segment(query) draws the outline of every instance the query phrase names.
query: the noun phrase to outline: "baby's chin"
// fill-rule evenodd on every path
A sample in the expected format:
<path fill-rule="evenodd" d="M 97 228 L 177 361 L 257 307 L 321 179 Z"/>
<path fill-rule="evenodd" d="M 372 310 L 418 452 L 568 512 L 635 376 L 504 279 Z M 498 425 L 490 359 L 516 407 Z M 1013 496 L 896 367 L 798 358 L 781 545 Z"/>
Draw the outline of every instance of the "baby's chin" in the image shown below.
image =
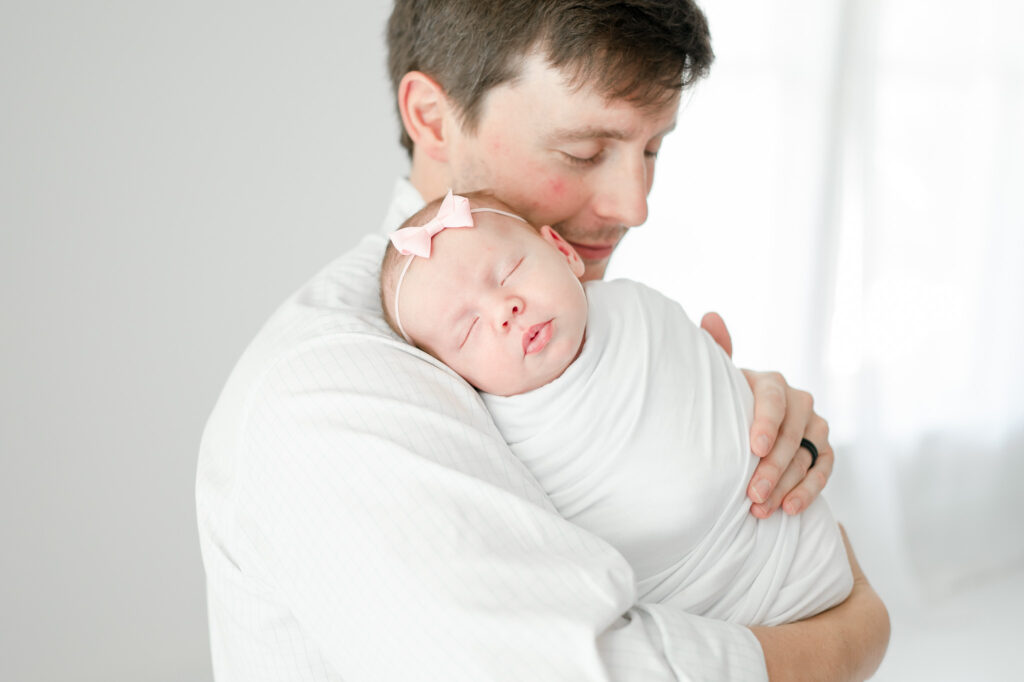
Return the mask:
<path fill-rule="evenodd" d="M 492 395 L 503 397 L 509 397 L 526 394 L 543 387 L 555 379 L 553 378 L 535 382 L 530 382 L 512 387 L 506 386 L 507 387 L 496 386 L 495 390 L 489 391 L 477 388 L 485 393 Z"/>
<path fill-rule="evenodd" d="M 513 381 L 471 382 L 477 390 L 496 396 L 507 397 L 524 394 L 538 389 L 552 382 L 563 374 L 568 365 L 567 364 L 556 372 L 552 372 L 525 377 L 519 376 Z"/>

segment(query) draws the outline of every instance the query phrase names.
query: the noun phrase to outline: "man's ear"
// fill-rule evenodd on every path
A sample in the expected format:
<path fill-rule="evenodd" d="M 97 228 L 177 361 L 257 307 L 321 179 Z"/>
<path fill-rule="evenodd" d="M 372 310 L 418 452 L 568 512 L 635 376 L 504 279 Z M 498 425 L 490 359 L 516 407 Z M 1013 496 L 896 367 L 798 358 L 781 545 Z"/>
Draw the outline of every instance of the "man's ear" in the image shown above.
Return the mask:
<path fill-rule="evenodd" d="M 420 71 L 412 71 L 405 74 L 398 87 L 398 107 L 404 128 L 414 144 L 415 148 L 437 161 L 447 162 L 447 146 L 445 136 L 445 122 L 451 111 L 448 100 L 441 86 L 433 79 Z"/>
<path fill-rule="evenodd" d="M 542 238 L 556 248 L 566 259 L 574 275 L 578 277 L 582 277 L 585 270 L 585 265 L 576 250 L 548 225 L 545 225 L 540 228 L 540 234 Z"/>

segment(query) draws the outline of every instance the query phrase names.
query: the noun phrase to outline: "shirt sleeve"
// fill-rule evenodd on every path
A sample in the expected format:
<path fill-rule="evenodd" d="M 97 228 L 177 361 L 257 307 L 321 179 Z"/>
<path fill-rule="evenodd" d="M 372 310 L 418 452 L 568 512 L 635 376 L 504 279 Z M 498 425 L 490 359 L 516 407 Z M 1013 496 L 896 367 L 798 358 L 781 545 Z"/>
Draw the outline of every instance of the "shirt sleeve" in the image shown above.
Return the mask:
<path fill-rule="evenodd" d="M 693 616 L 661 604 L 637 604 L 632 571 L 622 556 L 600 539 L 560 518 L 532 477 L 502 441 L 476 394 L 448 370 L 406 347 L 349 333 L 315 339 L 273 364 L 250 394 L 239 422 L 237 460 L 210 476 L 206 509 L 204 553 L 208 573 L 214 658 L 219 679 L 286 679 L 255 662 L 273 646 L 293 646 L 289 655 L 272 660 L 274 666 L 288 665 L 294 679 L 395 680 L 767 680 L 762 651 L 749 629 Z M 236 641 L 242 631 L 257 634 L 259 647 Z"/>

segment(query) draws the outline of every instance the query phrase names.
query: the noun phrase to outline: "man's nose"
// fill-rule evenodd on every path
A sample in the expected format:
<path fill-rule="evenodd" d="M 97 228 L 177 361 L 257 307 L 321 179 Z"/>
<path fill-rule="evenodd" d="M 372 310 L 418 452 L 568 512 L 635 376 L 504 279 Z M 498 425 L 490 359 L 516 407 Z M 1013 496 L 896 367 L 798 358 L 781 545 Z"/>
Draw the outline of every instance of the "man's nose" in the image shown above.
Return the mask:
<path fill-rule="evenodd" d="M 594 200 L 595 212 L 604 220 L 610 223 L 631 227 L 645 223 L 647 216 L 647 196 L 649 189 L 648 167 L 644 153 L 637 155 L 623 155 L 620 163 L 607 165 L 601 185 L 596 191 Z"/>

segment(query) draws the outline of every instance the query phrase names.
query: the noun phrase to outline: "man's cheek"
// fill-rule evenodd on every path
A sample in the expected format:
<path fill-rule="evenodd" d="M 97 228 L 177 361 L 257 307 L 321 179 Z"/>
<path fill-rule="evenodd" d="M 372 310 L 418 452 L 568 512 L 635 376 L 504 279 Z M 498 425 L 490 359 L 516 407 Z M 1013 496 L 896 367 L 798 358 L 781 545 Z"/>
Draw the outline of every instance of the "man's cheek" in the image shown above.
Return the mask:
<path fill-rule="evenodd" d="M 575 183 L 561 175 L 549 175 L 540 176 L 541 180 L 535 196 L 534 214 L 544 218 L 539 222 L 552 224 L 562 222 L 573 217 L 580 209 L 579 193 Z"/>
<path fill-rule="evenodd" d="M 565 181 L 559 177 L 547 178 L 546 185 L 546 192 L 551 201 L 554 202 L 560 201 L 565 195 L 566 191 Z"/>
<path fill-rule="evenodd" d="M 563 203 L 567 190 L 565 180 L 557 175 L 551 175 L 549 171 L 539 164 L 529 164 L 524 167 L 525 172 L 518 174 L 511 178 L 507 189 L 516 193 L 516 202 L 522 210 L 537 221 L 546 222 L 549 215 L 553 212 L 557 212 L 559 206 Z"/>
<path fill-rule="evenodd" d="M 505 161 L 508 154 L 508 147 L 501 136 L 496 135 L 488 141 L 489 153 L 498 160 Z"/>

